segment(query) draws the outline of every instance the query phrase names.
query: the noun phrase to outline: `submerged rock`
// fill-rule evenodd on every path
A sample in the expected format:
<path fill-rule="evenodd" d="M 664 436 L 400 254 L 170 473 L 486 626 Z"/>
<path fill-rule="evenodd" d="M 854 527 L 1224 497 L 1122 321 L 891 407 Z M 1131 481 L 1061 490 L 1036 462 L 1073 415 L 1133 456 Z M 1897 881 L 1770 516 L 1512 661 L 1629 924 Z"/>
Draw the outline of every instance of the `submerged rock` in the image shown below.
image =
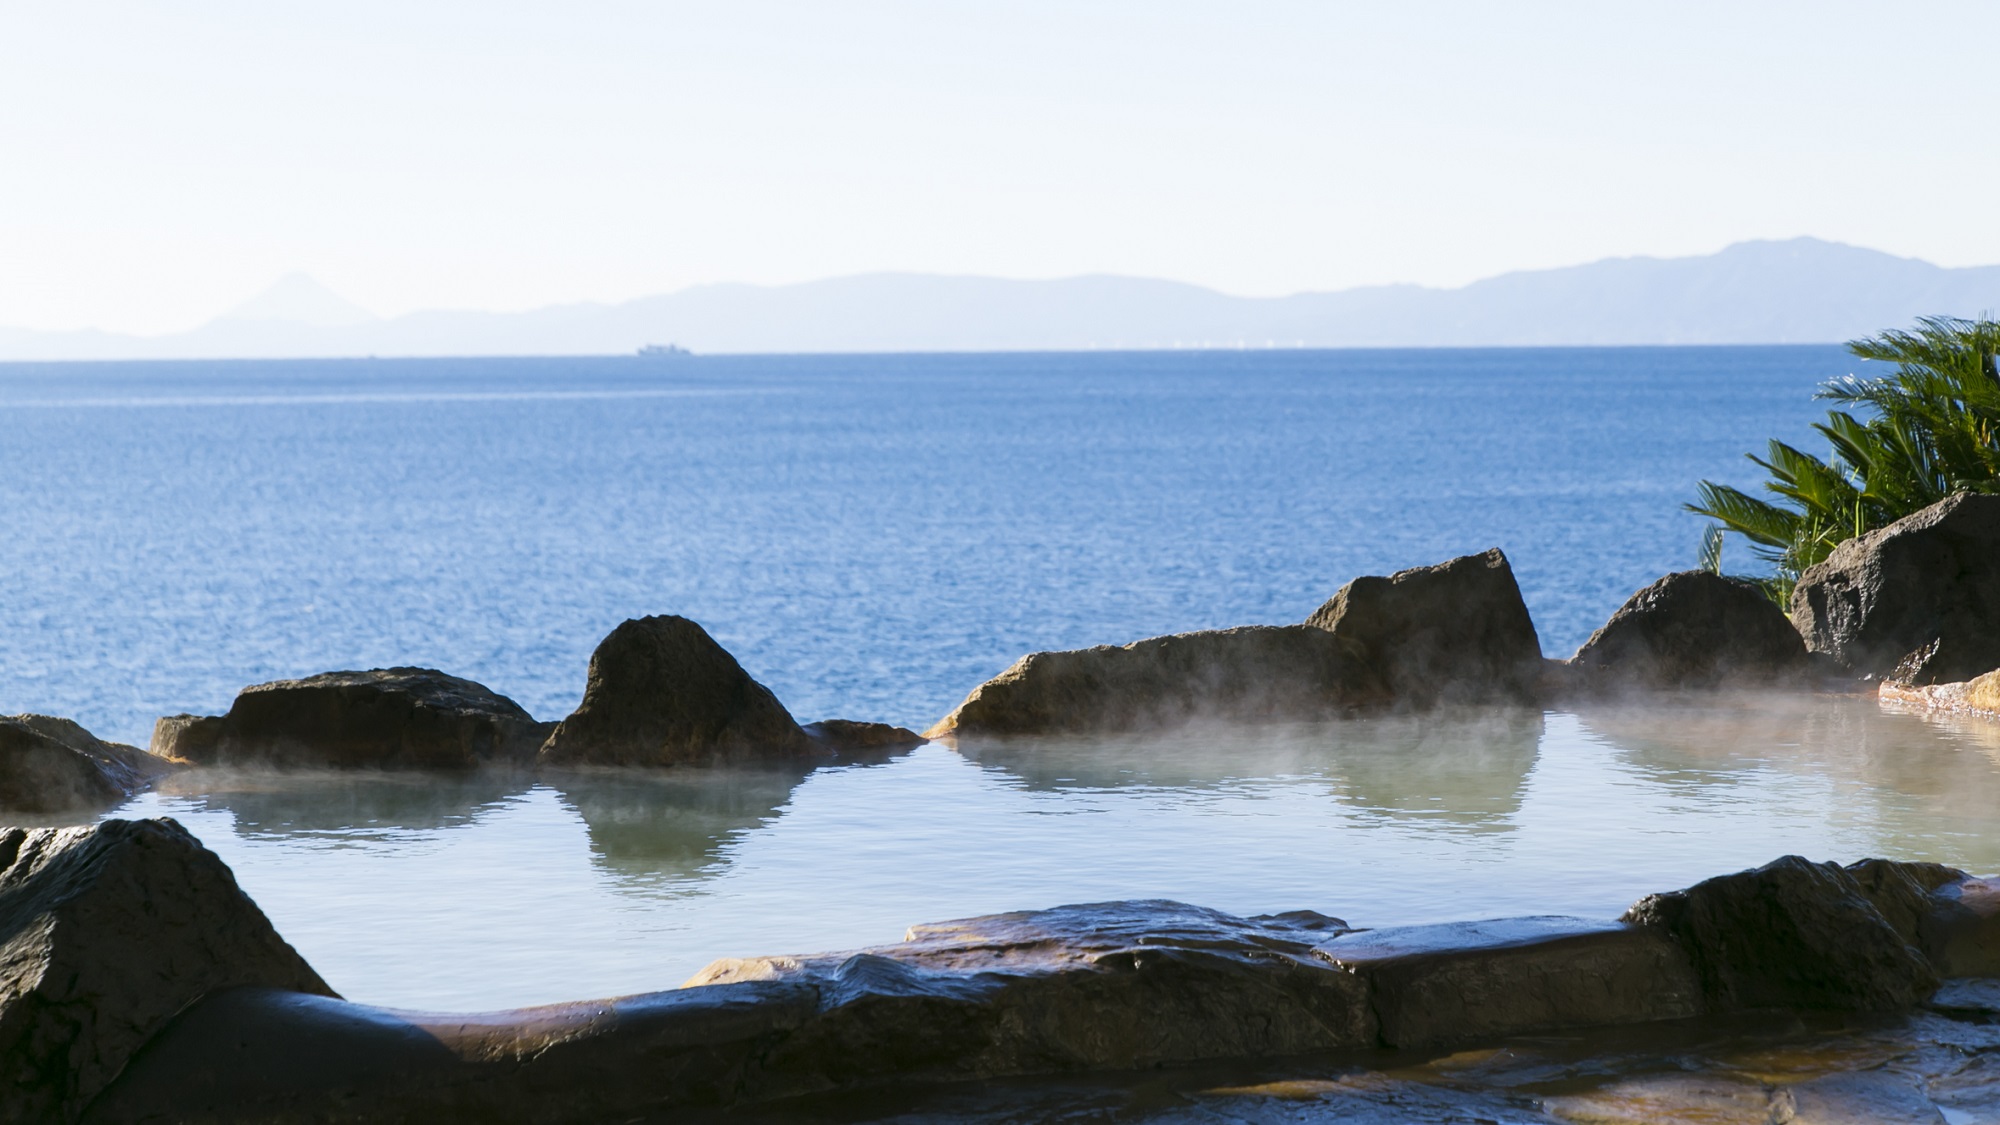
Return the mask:
<path fill-rule="evenodd" d="M 973 691 L 960 706 L 925 733 L 931 737 L 953 734 L 1019 735 L 1128 730 L 1175 726 L 1199 720 L 1336 719 L 1357 709 L 1386 701 L 1384 691 L 1354 648 L 1324 630 L 1303 626 L 1249 626 L 1152 638 L 1126 645 L 1030 654 Z"/>
<path fill-rule="evenodd" d="M 1331 631 L 1382 682 L 1398 707 L 1421 709 L 1438 705 L 1498 703 L 1534 704 L 1545 672 L 1538 637 L 1505 555 L 1494 549 L 1431 566 L 1407 569 L 1386 577 L 1366 576 L 1352 580 L 1308 618 L 1308 625 Z"/>
<path fill-rule="evenodd" d="M 519 765 L 530 762 L 549 730 L 515 702 L 475 682 L 431 669 L 401 667 L 366 671 L 340 671 L 252 686 L 241 691 L 227 714 L 218 717 L 172 716 L 158 720 L 152 741 L 155 753 L 210 765 L 262 764 L 301 767 L 396 769 L 461 769 L 492 765 Z"/>
<path fill-rule="evenodd" d="M 591 657 L 585 693 L 578 709 L 556 726 L 539 752 L 541 762 L 552 765 L 668 766 L 694 762 L 780 760 L 826 752 L 795 720 L 769 689 L 754 679 L 696 622 L 677 616 L 654 616 L 623 622 L 601 642 Z"/>
<path fill-rule="evenodd" d="M 1588 689 L 1693 689 L 1796 682 L 1808 672 L 1806 645 L 1785 614 L 1755 584 L 1699 570 L 1669 574 L 1634 594 L 1578 651 L 1570 663 L 1581 674 L 1577 686 Z"/>
<path fill-rule="evenodd" d="M 172 820 L 107 821 L 93 827 L 43 830 L 0 829 L 0 1091 L 0 1124 L 73 1121 L 95 1095 L 118 1075 L 134 1052 L 179 1011 L 214 991 L 249 984 L 331 997 L 331 990 L 276 933 L 260 910 L 241 892 L 228 868 Z"/>
<path fill-rule="evenodd" d="M 104 808 L 117 804 L 147 788 L 174 767 L 172 763 L 128 745 L 102 741 L 71 720 L 33 713 L 0 718 L 0 810 L 35 814 Z"/>
<path fill-rule="evenodd" d="M 1958 494 L 1880 529 L 1838 545 L 1827 559 L 1807 570 L 1798 581 L 1791 602 L 1791 618 L 1813 652 L 1827 654 L 1857 675 L 1885 676 L 1903 664 L 1902 677 L 1915 686 L 1966 680 L 2000 667 L 2000 495 Z"/>
<path fill-rule="evenodd" d="M 1875 901 L 1894 904 L 1898 891 L 1879 870 L 1861 869 L 1872 885 L 1866 889 L 1851 870 L 1788 856 L 1756 869 L 1708 879 L 1685 890 L 1649 896 L 1630 908 L 1624 920 L 1661 927 L 1683 944 L 1699 973 L 1708 1011 L 1777 1008 L 1889 1011 L 1911 1008 L 1938 988 L 1939 974 L 1914 942 L 1918 935 L 1899 931 Z M 1905 872 L 1917 885 L 1926 881 L 1933 865 L 1920 865 L 1921 874 Z M 1962 872 L 1938 869 L 1960 879 Z"/>

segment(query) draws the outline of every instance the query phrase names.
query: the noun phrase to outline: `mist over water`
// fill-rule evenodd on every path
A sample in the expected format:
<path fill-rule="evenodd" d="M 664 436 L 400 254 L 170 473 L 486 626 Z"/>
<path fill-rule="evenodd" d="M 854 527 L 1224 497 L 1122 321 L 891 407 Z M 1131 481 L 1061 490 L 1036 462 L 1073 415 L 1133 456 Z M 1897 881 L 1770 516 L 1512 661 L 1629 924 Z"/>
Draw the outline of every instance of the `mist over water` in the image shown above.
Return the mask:
<path fill-rule="evenodd" d="M 1852 366 L 1834 347 L 768 357 L 0 365 L 0 571 L 8 580 L 0 639 L 0 714 L 32 709 L 76 718 L 99 735 L 143 744 L 158 714 L 221 711 L 245 684 L 335 669 L 420 664 L 471 677 L 554 719 L 579 700 L 590 649 L 623 618 L 673 612 L 699 620 L 804 720 L 839 716 L 925 726 L 1022 653 L 1213 627 L 1300 621 L 1347 580 L 1500 545 L 1510 555 L 1549 654 L 1567 655 L 1638 586 L 1694 563 L 1701 521 L 1678 510 L 1701 477 L 1749 482 L 1742 455 L 1773 435 L 1806 441 L 1815 384 Z"/>
<path fill-rule="evenodd" d="M 183 774 L 119 815 L 174 815 L 221 855 L 286 937 L 343 993 L 359 1001 L 415 1008 L 482 1009 L 673 988 L 716 957 L 828 950 L 897 941 L 912 923 L 1078 902 L 1159 896 L 1247 914 L 1311 908 L 1365 927 L 1527 914 L 1614 917 L 1639 896 L 1793 853 L 1845 862 L 1876 854 L 2000 871 L 2000 728 L 1884 712 L 1871 698 L 1745 698 L 1457 719 L 1365 720 L 1088 739 L 1028 740 L 927 746 L 882 764 L 813 770 L 692 769 L 653 774 L 612 771 L 526 776 Z"/>

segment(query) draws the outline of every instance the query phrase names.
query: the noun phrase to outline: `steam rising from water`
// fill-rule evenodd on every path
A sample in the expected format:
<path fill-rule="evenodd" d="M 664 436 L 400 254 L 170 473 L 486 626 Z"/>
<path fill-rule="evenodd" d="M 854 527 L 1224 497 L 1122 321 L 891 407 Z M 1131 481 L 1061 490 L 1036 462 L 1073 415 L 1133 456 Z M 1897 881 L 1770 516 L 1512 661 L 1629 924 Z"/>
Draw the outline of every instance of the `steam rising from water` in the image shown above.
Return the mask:
<path fill-rule="evenodd" d="M 885 763 L 801 772 L 737 770 L 521 775 L 185 774 L 117 815 L 175 815 L 222 855 L 281 930 L 337 989 L 360 1001 L 419 1008 L 493 1008 L 672 987 L 716 957 L 835 949 L 895 941 L 911 923 L 1117 897 L 1168 897 L 1247 914 L 1310 907 L 1365 927 L 1544 912 L 1611 917 L 1639 896 L 1792 853 L 1845 862 L 1873 854 L 2000 870 L 2000 736 L 1967 720 L 1895 714 L 1857 697 L 1746 696 L 1608 705 L 1570 712 L 1198 729 L 1141 737 L 996 741 L 925 747 Z"/>

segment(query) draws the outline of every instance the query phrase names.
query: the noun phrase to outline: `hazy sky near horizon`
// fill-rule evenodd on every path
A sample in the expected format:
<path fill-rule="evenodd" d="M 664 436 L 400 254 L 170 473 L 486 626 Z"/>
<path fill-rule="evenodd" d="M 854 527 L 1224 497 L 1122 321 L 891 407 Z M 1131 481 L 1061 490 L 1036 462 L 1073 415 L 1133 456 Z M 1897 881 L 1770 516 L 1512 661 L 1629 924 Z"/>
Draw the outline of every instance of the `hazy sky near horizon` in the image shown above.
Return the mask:
<path fill-rule="evenodd" d="M 1101 272 L 1173 278 L 1249 295 L 1394 282 L 1455 285 L 1496 273 L 1620 256 L 1705 254 L 1737 240 L 1815 235 L 1952 265 L 2000 263 L 2000 224 L 1990 219 L 2000 148 L 1986 141 L 2000 95 L 1979 53 L 2000 36 L 2000 4 L 1591 3 L 1019 2 L 377 2 L 0 2 L 0 326 L 161 332 L 191 327 L 299 269 L 385 315 L 429 307 L 517 309 L 576 300 L 618 300 L 713 281 L 780 283 L 883 269 L 1043 278 Z"/>

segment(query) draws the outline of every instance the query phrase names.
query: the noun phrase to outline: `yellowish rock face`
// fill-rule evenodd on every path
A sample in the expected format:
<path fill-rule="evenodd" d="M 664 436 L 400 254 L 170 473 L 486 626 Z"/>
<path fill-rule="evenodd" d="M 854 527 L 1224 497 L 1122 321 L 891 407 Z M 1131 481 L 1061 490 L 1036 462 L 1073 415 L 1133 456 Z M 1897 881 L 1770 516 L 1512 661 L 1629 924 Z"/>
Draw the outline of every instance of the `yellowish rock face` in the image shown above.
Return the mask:
<path fill-rule="evenodd" d="M 1967 707 L 2000 715 L 2000 670 L 1995 670 L 1973 679 L 1966 684 L 1965 703 Z"/>

